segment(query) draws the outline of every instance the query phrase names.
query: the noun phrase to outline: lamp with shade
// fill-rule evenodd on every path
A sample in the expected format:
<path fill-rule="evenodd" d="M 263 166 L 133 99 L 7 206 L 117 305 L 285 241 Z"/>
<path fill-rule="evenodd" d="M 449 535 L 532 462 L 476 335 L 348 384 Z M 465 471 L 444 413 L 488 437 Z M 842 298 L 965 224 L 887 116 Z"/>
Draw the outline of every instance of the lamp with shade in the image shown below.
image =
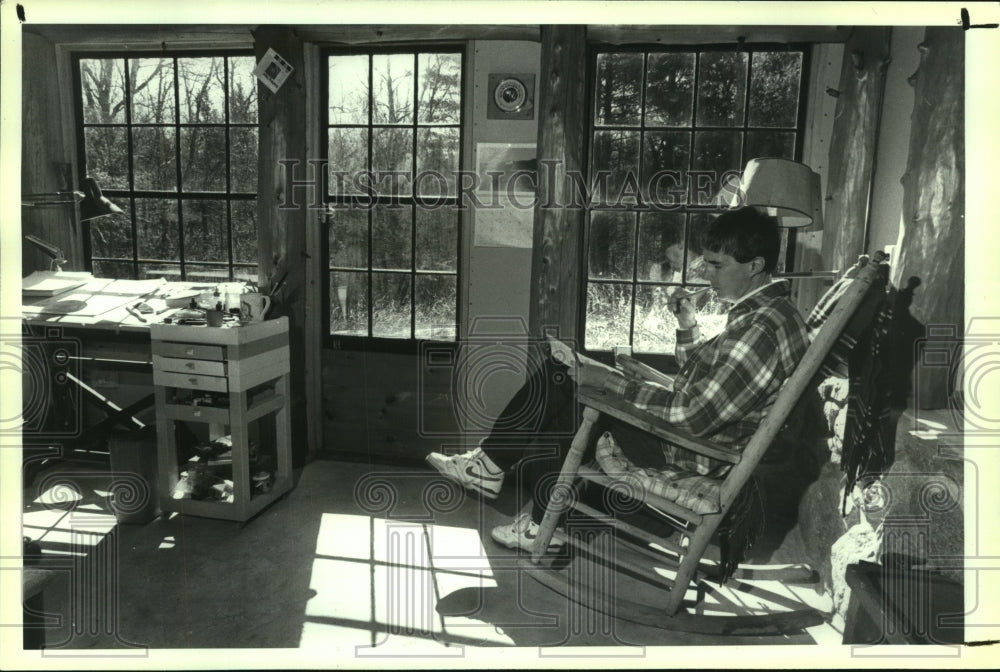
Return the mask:
<path fill-rule="evenodd" d="M 819 175 L 805 164 L 781 158 L 756 158 L 748 161 L 738 188 L 738 193 L 732 194 L 731 206 L 744 205 L 757 207 L 777 218 L 780 226 L 788 228 L 801 228 L 812 226 L 814 230 L 822 230 L 822 201 Z"/>

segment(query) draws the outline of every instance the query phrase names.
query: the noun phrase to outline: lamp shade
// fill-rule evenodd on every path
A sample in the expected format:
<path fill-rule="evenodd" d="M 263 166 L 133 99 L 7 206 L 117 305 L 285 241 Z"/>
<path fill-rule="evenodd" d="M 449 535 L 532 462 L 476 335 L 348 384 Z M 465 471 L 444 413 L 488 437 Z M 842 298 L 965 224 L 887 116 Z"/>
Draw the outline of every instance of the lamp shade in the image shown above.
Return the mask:
<path fill-rule="evenodd" d="M 799 228 L 814 225 L 816 229 L 822 229 L 822 201 L 819 175 L 802 163 L 780 158 L 756 158 L 749 161 L 744 171 L 740 187 L 740 192 L 733 200 L 733 205 L 745 205 L 757 207 L 776 217 L 782 227 Z"/>
<path fill-rule="evenodd" d="M 84 185 L 83 185 L 85 196 L 80 205 L 80 220 L 84 221 L 111 214 L 118 214 L 124 212 L 121 208 L 113 203 L 104 196 L 99 186 L 94 178 L 87 176 L 84 180 Z"/>

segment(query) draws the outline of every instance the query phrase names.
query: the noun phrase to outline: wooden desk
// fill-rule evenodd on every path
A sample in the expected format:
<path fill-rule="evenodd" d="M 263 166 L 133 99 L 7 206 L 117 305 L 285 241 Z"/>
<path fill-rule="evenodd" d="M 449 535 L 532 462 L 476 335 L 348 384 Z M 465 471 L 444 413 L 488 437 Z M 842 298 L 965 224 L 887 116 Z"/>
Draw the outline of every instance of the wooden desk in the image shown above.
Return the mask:
<path fill-rule="evenodd" d="M 35 426 L 25 425 L 23 436 L 26 446 L 69 445 L 83 450 L 83 457 L 107 458 L 105 454 L 95 447 L 118 424 L 134 430 L 145 425 L 136 416 L 153 405 L 150 341 L 150 326 L 173 316 L 180 308 L 168 308 L 162 296 L 169 292 L 202 289 L 210 293 L 215 285 L 183 282 L 145 281 L 92 278 L 83 285 L 52 296 L 23 299 L 22 306 L 24 328 L 22 332 L 23 366 L 26 384 L 34 386 L 25 400 L 25 417 L 44 417 L 45 421 Z M 95 381 L 85 382 L 84 369 L 92 373 L 104 369 L 113 370 L 120 404 L 103 395 Z M 105 414 L 102 420 L 85 419 L 83 402 L 93 405 Z M 159 310 L 143 315 L 128 309 L 144 301 Z M 134 384 L 118 386 L 119 375 L 135 379 Z M 48 406 L 61 407 L 61 419 L 48 410 Z M 72 382 L 72 392 L 56 380 Z"/>
<path fill-rule="evenodd" d="M 114 332 L 130 332 L 148 335 L 150 326 L 172 316 L 180 308 L 166 308 L 164 303 L 162 311 L 138 316 L 127 308 L 148 299 L 151 304 L 163 303 L 157 297 L 169 291 L 204 289 L 206 293 L 213 291 L 215 285 L 185 282 L 171 282 L 152 280 L 142 281 L 94 278 L 82 286 L 53 296 L 27 299 L 22 301 L 22 313 L 25 320 L 32 326 L 58 326 L 83 329 L 93 329 Z"/>

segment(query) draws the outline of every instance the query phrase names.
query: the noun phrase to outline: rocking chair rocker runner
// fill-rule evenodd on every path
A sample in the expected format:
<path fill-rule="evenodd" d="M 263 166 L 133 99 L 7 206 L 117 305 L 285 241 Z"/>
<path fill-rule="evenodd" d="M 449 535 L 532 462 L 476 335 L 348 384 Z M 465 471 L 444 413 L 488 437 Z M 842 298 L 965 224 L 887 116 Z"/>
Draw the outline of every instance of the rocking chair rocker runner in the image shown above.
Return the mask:
<path fill-rule="evenodd" d="M 823 614 L 813 609 L 786 611 L 760 616 L 706 616 L 681 609 L 688 587 L 697 587 L 698 602 L 713 587 L 703 579 L 714 578 L 721 584 L 729 579 L 762 578 L 760 569 L 729 572 L 723 557 L 711 554 L 710 544 L 751 478 L 753 471 L 808 388 L 850 320 L 867 298 L 886 291 L 878 269 L 884 258 L 879 252 L 871 262 L 864 256 L 847 274 L 855 276 L 846 288 L 840 283 L 837 300 L 793 374 L 783 383 L 775 402 L 742 452 L 683 432 L 626 402 L 605 395 L 602 390 L 578 388 L 578 402 L 584 406 L 582 421 L 557 479 L 531 558 L 532 565 L 525 564 L 534 578 L 556 591 L 568 593 L 565 572 L 553 569 L 551 561 L 539 566 L 554 534 L 597 558 L 606 554 L 611 565 L 669 591 L 662 610 L 635 602 L 598 596 L 583 600 L 599 611 L 614 609 L 617 617 L 667 629 L 720 634 L 760 634 L 766 632 L 794 632 L 825 621 Z M 674 541 L 677 535 L 662 539 L 617 519 L 607 519 L 568 495 L 578 477 L 611 488 L 616 481 L 598 470 L 580 465 L 600 414 L 606 414 L 674 444 L 733 465 L 710 496 L 718 498 L 708 513 L 700 513 L 641 488 L 628 488 L 629 494 L 667 517 L 680 533 L 680 542 Z M 616 533 L 589 545 L 555 528 L 569 507 L 612 525 Z M 649 568 L 625 559 L 629 556 L 621 549 L 610 548 L 609 541 L 631 544 L 633 556 L 653 558 L 656 565 L 676 571 L 672 581 Z M 815 573 L 805 566 L 770 570 L 772 579 L 794 582 L 808 581 Z M 650 549 L 652 543 L 668 551 L 670 555 Z"/>

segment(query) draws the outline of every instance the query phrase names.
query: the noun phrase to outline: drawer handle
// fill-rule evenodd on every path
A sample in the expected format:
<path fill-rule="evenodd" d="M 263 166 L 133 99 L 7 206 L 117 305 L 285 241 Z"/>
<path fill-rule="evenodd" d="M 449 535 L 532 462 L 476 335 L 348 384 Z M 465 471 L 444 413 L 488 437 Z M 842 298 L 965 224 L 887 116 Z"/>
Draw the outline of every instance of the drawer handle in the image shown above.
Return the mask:
<path fill-rule="evenodd" d="M 202 411 L 200 410 L 195 410 L 193 413 L 193 417 L 201 417 L 202 413 Z"/>
<path fill-rule="evenodd" d="M 189 379 L 188 379 L 191 384 L 194 385 L 198 384 L 198 378 L 194 377 L 189 377 Z"/>
<path fill-rule="evenodd" d="M 192 348 L 188 348 L 185 350 L 185 354 L 189 356 L 193 356 L 194 354 L 194 349 Z"/>
<path fill-rule="evenodd" d="M 193 369 L 195 366 L 193 362 L 186 362 L 185 366 L 191 369 Z"/>

